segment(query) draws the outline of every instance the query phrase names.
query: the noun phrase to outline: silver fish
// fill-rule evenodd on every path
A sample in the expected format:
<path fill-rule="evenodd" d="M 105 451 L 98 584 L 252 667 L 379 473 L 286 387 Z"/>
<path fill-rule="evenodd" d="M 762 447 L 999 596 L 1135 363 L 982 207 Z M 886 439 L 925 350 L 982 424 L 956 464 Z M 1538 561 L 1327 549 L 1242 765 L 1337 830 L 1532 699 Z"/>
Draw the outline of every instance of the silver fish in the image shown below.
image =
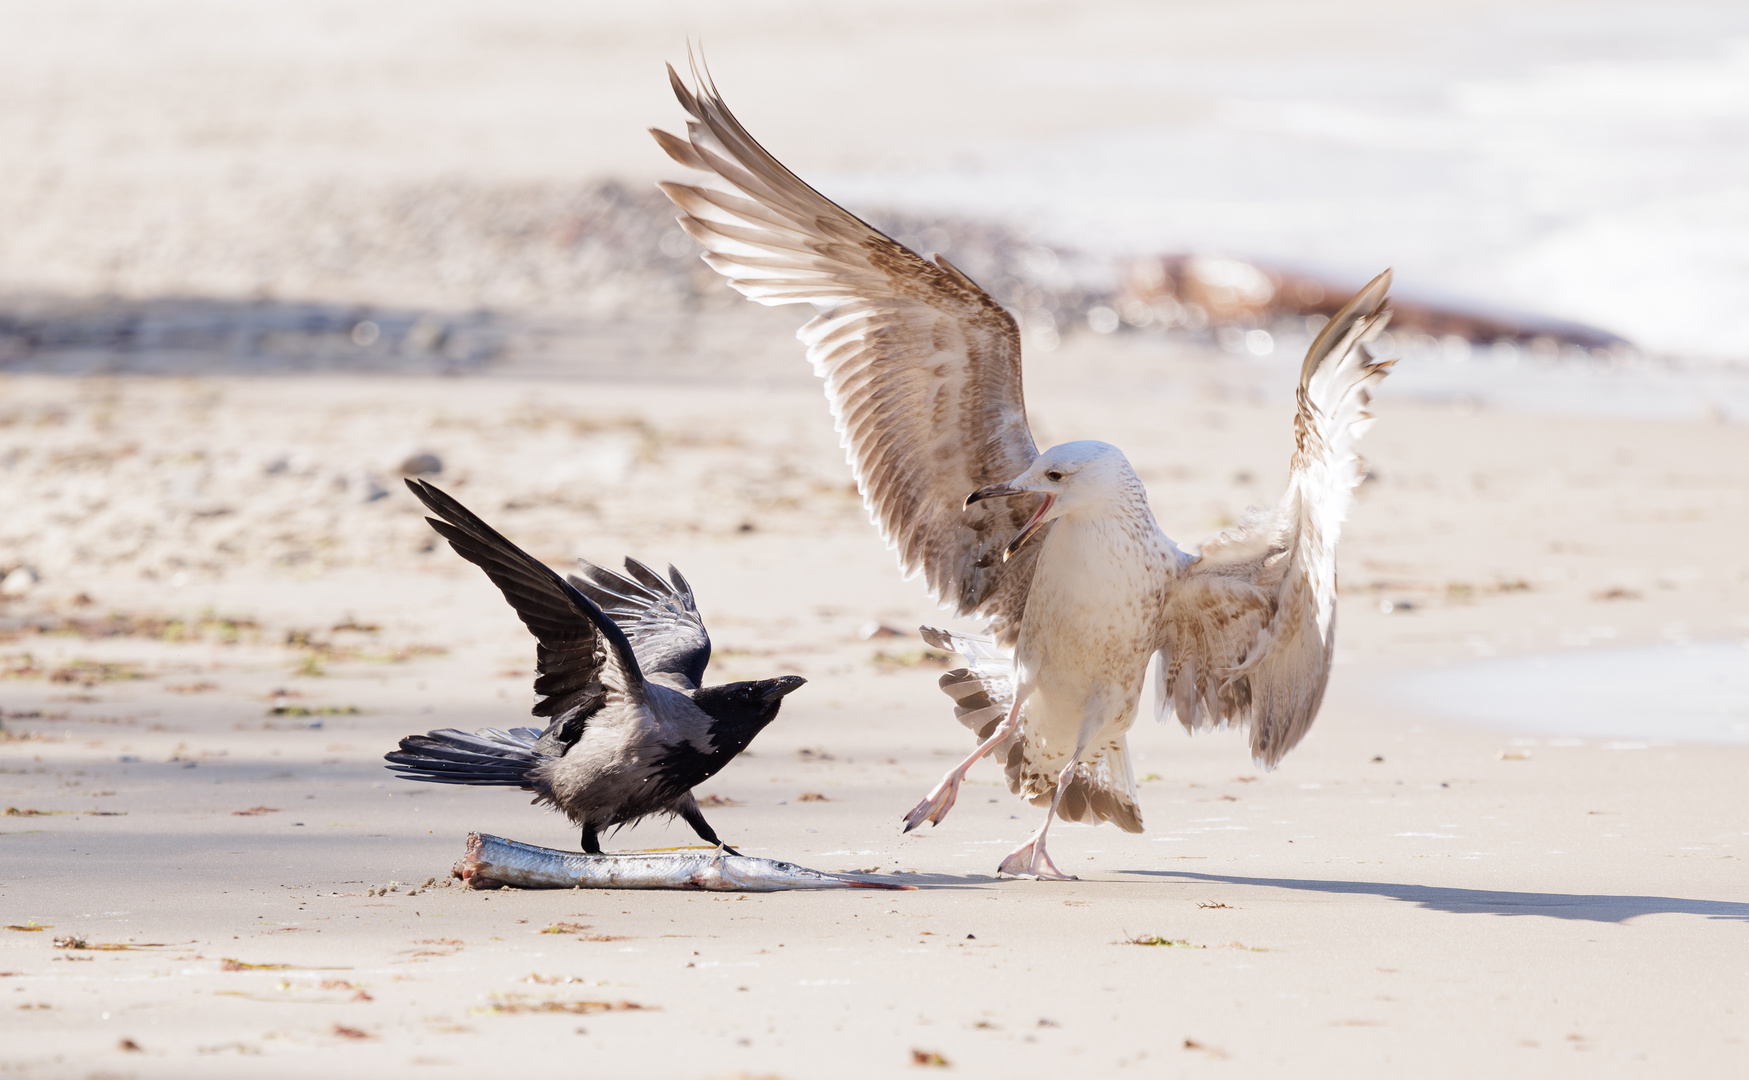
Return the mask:
<path fill-rule="evenodd" d="M 817 871 L 786 862 L 726 853 L 722 848 L 612 854 L 587 854 L 550 849 L 485 834 L 469 833 L 464 857 L 453 867 L 452 874 L 474 889 L 507 885 L 523 888 L 679 889 L 752 892 L 849 888 L 910 890 L 916 887 L 870 881 Z"/>

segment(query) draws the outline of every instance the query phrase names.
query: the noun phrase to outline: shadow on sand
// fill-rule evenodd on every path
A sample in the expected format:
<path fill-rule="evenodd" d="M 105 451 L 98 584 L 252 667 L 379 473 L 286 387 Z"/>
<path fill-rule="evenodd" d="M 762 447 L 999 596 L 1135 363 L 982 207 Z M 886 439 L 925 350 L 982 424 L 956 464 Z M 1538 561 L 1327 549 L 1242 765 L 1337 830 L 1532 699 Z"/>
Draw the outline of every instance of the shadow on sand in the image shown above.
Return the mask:
<path fill-rule="evenodd" d="M 1637 916 L 1655 914 L 1690 914 L 1708 918 L 1749 922 L 1749 903 L 1652 896 L 1519 892 L 1454 888 L 1394 883 L 1230 876 L 1177 871 L 1129 871 L 1123 873 L 1188 881 L 1342 894 L 1369 894 L 1412 903 L 1422 908 L 1458 914 L 1537 915 L 1562 919 L 1620 923 Z"/>

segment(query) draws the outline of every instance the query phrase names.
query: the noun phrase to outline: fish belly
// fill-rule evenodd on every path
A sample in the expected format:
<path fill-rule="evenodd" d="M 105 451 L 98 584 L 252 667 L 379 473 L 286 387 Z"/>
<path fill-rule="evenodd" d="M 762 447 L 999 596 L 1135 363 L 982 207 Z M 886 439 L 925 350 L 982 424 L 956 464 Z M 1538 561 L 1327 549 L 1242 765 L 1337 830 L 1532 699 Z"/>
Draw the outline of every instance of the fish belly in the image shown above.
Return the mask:
<path fill-rule="evenodd" d="M 466 852 L 451 872 L 470 886 L 480 888 L 508 885 L 523 888 L 663 889 L 757 892 L 843 888 L 907 889 L 911 887 L 824 873 L 781 861 L 727 854 L 719 849 L 695 849 L 594 855 L 554 850 L 485 834 L 469 833 Z"/>

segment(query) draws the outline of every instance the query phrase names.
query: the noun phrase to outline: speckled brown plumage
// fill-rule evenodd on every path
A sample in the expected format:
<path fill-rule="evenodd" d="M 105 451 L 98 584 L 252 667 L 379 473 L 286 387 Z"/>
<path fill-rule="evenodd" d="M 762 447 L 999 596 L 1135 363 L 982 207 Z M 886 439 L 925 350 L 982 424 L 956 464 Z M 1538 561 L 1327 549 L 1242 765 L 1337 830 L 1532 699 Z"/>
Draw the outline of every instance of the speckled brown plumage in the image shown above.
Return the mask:
<path fill-rule="evenodd" d="M 1369 390 L 1390 368 L 1363 348 L 1387 322 L 1388 271 L 1363 289 L 1322 331 L 1302 366 L 1292 479 L 1282 502 L 1187 554 L 1158 529 L 1140 481 L 1117 448 L 1101 443 L 1068 444 L 1039 453 L 1025 421 L 1018 331 L 1010 315 L 946 259 L 916 255 L 809 187 L 754 141 L 695 67 L 696 94 L 670 69 L 675 94 L 692 118 L 686 138 L 652 132 L 676 162 L 714 175 L 733 191 L 674 183 L 660 185 L 682 212 L 680 224 L 734 288 L 761 304 L 809 303 L 818 313 L 798 334 L 819 376 L 865 505 L 907 574 L 922 573 L 934 594 L 958 614 L 988 619 L 992 640 L 926 630 L 932 641 L 966 654 L 969 665 L 942 680 L 959 716 L 1006 766 L 1011 789 L 1071 820 L 1110 820 L 1130 830 L 1142 827 L 1125 745 L 1150 655 L 1160 664 L 1160 715 L 1175 715 L 1190 730 L 1233 723 L 1248 728 L 1256 760 L 1270 767 L 1305 734 L 1321 701 L 1333 644 L 1334 545 L 1356 478 L 1353 442 L 1366 425 Z M 908 828 L 944 815 L 974 754 L 907 818 Z M 1026 872 L 1043 873 L 1043 829 Z"/>

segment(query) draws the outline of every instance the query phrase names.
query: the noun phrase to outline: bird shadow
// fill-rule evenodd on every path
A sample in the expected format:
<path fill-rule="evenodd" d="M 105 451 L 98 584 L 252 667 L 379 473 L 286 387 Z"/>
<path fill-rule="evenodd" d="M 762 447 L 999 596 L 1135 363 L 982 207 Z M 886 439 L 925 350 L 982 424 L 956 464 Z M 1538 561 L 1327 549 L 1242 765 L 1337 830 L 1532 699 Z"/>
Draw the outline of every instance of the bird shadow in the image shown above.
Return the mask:
<path fill-rule="evenodd" d="M 911 886 L 919 890 L 950 889 L 994 885 L 1006 880 L 995 876 L 976 874 L 920 873 L 904 873 L 888 875 L 852 875 L 885 883 Z"/>
<path fill-rule="evenodd" d="M 1352 895 L 1374 895 L 1415 904 L 1420 908 L 1457 914 L 1530 915 L 1572 920 L 1619 923 L 1638 916 L 1656 914 L 1689 914 L 1717 920 L 1749 921 L 1749 903 L 1654 896 L 1501 891 L 1376 882 L 1232 876 L 1178 871 L 1126 870 L 1126 874 L 1200 882 Z"/>

